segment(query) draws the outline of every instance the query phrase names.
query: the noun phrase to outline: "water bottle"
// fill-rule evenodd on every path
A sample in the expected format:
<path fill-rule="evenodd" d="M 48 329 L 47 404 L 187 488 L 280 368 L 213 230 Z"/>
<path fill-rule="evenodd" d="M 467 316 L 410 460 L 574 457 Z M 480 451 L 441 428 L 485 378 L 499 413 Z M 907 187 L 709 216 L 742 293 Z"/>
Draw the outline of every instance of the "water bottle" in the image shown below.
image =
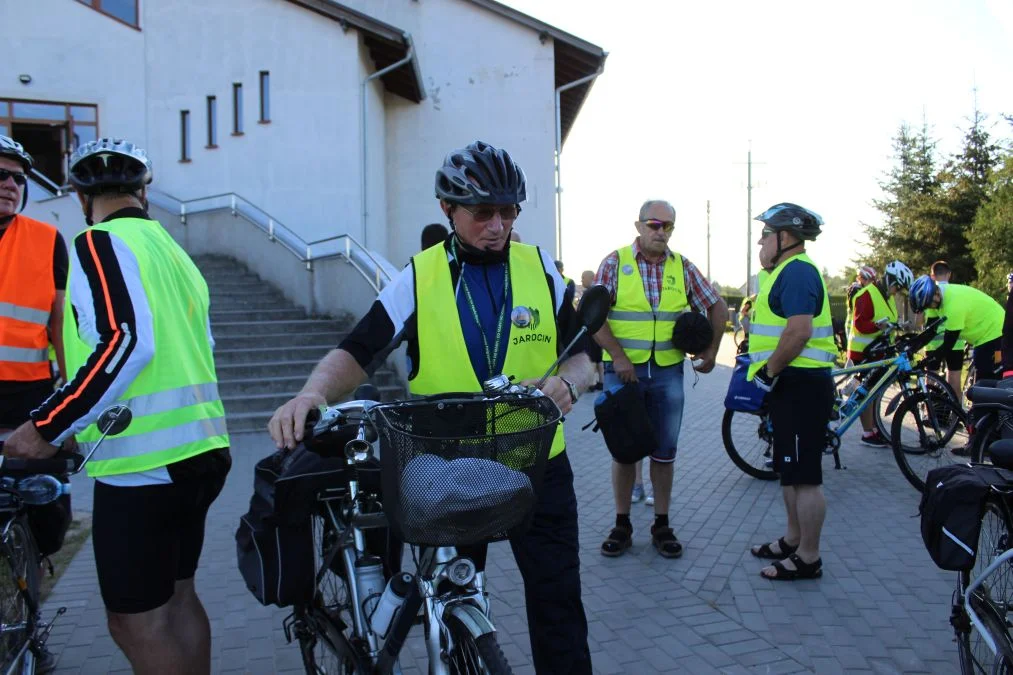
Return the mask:
<path fill-rule="evenodd" d="M 34 505 L 42 505 L 51 503 L 63 495 L 70 493 L 70 483 L 63 483 L 53 476 L 42 474 L 29 476 L 16 480 L 13 488 L 21 497 L 25 504 Z"/>
<path fill-rule="evenodd" d="M 367 555 L 358 559 L 355 563 L 356 586 L 358 593 L 358 600 L 365 616 L 369 617 L 377 606 L 379 600 L 385 589 L 385 584 L 382 561 L 378 556 Z"/>
<path fill-rule="evenodd" d="M 410 591 L 413 580 L 412 574 L 402 573 L 391 578 L 370 619 L 370 624 L 373 631 L 383 638 L 386 636 L 397 614 L 403 605 Z"/>

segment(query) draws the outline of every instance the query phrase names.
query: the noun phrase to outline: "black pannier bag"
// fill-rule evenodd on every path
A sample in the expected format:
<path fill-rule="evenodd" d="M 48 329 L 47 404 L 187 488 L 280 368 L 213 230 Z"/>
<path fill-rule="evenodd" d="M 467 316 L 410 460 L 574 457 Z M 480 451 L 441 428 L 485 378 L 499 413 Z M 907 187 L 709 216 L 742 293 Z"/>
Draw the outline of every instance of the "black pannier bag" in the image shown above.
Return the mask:
<path fill-rule="evenodd" d="M 647 412 L 645 395 L 638 382 L 623 384 L 619 389 L 605 391 L 596 398 L 594 410 L 596 420 L 593 431 L 600 430 L 610 453 L 616 462 L 623 464 L 634 464 L 655 452 L 658 446 L 657 436 Z"/>
<path fill-rule="evenodd" d="M 283 606 L 310 602 L 313 596 L 315 572 L 311 516 L 316 506 L 316 496 L 321 489 L 341 487 L 346 484 L 346 459 L 323 457 L 307 450 L 301 445 L 292 451 L 279 451 L 259 461 L 255 467 L 254 488 L 249 510 L 241 519 L 236 534 L 238 567 L 249 590 L 261 604 Z"/>
<path fill-rule="evenodd" d="M 926 477 L 926 486 L 920 505 L 922 539 L 926 548 L 936 565 L 944 570 L 959 571 L 970 570 L 975 564 L 979 534 L 987 497 L 992 485 L 1005 490 L 1013 488 L 1013 472 L 991 466 L 981 465 L 956 464 L 932 469 Z"/>

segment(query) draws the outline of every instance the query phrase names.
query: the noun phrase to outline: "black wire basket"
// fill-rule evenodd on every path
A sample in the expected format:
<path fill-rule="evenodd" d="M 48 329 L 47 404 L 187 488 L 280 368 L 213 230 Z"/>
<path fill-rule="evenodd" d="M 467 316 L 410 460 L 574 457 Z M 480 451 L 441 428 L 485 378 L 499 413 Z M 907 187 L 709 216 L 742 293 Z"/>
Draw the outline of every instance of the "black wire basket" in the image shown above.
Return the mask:
<path fill-rule="evenodd" d="M 379 434 L 384 506 L 393 534 L 408 544 L 430 546 L 463 546 L 501 540 L 524 531 L 528 527 L 561 413 L 549 397 L 520 394 L 455 394 L 376 406 L 368 413 Z"/>

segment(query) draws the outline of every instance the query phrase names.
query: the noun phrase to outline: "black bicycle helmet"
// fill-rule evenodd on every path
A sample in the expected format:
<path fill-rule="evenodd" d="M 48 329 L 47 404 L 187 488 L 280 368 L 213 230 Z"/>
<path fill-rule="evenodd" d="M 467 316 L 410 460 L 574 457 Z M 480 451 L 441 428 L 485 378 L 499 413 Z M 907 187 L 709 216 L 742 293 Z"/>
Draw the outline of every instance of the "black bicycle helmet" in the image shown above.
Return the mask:
<path fill-rule="evenodd" d="M 785 230 L 791 232 L 801 239 L 806 240 L 815 240 L 821 232 L 821 228 L 824 223 L 823 219 L 816 213 L 793 203 L 780 203 L 772 206 L 754 219 L 777 231 Z"/>
<path fill-rule="evenodd" d="M 435 190 L 437 197 L 452 203 L 466 205 L 488 204 L 493 205 L 507 205 L 518 204 L 526 200 L 526 185 L 525 176 L 519 165 L 515 163 L 507 152 L 480 141 L 476 141 L 465 148 L 457 150 L 447 155 L 442 166 L 436 173 Z"/>
<path fill-rule="evenodd" d="M 105 138 L 86 143 L 75 150 L 70 159 L 70 181 L 81 194 L 94 195 L 109 191 L 117 191 L 127 193 L 135 192 L 152 181 L 152 165 L 144 150 L 127 141 L 116 139 Z"/>
<path fill-rule="evenodd" d="M 696 355 L 707 349 L 713 341 L 713 328 L 706 316 L 697 312 L 690 311 L 682 313 L 677 319 L 673 331 L 672 341 L 676 348 L 689 354 Z"/>

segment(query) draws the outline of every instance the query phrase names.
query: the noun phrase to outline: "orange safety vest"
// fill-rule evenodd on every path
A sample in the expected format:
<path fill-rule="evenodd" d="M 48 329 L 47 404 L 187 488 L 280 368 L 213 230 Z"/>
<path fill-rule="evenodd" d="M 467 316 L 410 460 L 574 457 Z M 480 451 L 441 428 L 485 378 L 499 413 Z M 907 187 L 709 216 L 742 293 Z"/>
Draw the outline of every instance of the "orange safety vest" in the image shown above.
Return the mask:
<path fill-rule="evenodd" d="M 0 241 L 0 381 L 32 381 L 51 379 L 48 351 L 49 340 L 48 325 L 56 294 L 53 265 L 54 250 L 57 234 L 55 227 L 18 214 L 9 224 Z"/>

